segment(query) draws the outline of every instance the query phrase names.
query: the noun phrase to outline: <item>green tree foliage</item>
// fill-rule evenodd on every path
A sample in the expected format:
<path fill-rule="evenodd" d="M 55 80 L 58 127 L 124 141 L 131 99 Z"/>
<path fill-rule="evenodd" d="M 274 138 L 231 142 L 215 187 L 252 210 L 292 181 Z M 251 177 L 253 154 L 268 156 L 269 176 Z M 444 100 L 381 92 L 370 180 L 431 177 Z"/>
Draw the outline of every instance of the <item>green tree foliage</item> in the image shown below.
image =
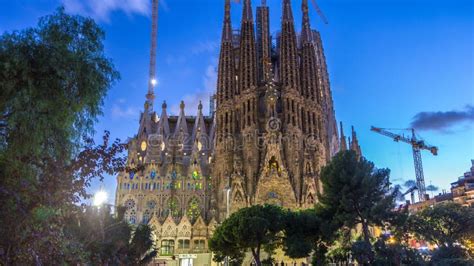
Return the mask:
<path fill-rule="evenodd" d="M 452 202 L 448 203 L 443 203 L 435 205 L 431 208 L 426 208 L 422 211 L 408 217 L 407 222 L 407 229 L 418 238 L 423 239 L 440 247 L 435 253 L 433 257 L 434 262 L 443 258 L 448 260 L 453 259 L 466 259 L 469 257 L 467 251 L 458 251 L 462 249 L 455 244 L 465 244 L 469 241 L 474 241 L 474 208 L 468 208 Z"/>
<path fill-rule="evenodd" d="M 285 226 L 285 212 L 279 207 L 272 205 L 256 205 L 251 207 L 241 209 L 233 214 L 218 227 L 209 242 L 209 248 L 216 253 L 215 261 L 223 261 L 227 255 L 234 261 L 241 261 L 245 252 L 250 250 L 257 265 L 261 265 L 260 256 L 261 250 L 270 246 L 274 248 L 278 246 L 281 241 L 282 237 L 281 233 Z"/>
<path fill-rule="evenodd" d="M 467 241 L 474 241 L 474 209 L 462 206 L 453 202 L 437 204 L 431 208 L 426 208 L 420 212 L 410 216 L 407 221 L 409 230 L 418 237 L 432 243 L 436 244 L 441 247 L 452 247 L 457 243 L 463 244 Z"/>
<path fill-rule="evenodd" d="M 422 257 L 417 250 L 412 249 L 403 244 L 398 242 L 392 243 L 387 244 L 387 237 L 383 236 L 376 240 L 374 244 L 375 260 L 373 265 L 386 266 L 410 265 L 414 266 L 419 265 L 421 266 L 426 264 Z"/>
<path fill-rule="evenodd" d="M 70 258 L 82 257 L 79 243 L 65 236 L 64 227 L 66 217 L 77 210 L 76 204 L 87 195 L 86 190 L 92 178 L 114 173 L 119 168 L 123 167 L 123 161 L 118 156 L 125 147 L 117 141 L 110 143 L 108 132 L 104 137 L 104 142 L 97 146 L 91 139 L 92 127 L 101 108 L 106 92 L 119 76 L 109 58 L 105 58 L 103 45 L 104 33 L 93 20 L 65 14 L 63 9 L 59 9 L 54 14 L 41 18 L 37 27 L 3 34 L 0 38 L 0 203 L 1 209 L 0 226 L 0 255 L 3 264 L 32 265 L 57 265 Z"/>
<path fill-rule="evenodd" d="M 442 266 L 446 265 L 455 266 L 470 266 L 474 265 L 474 261 L 465 249 L 459 246 L 448 247 L 446 246 L 441 246 L 433 252 L 431 259 L 431 264 L 435 266 Z"/>
<path fill-rule="evenodd" d="M 119 209 L 119 216 L 112 215 L 109 208 L 105 206 L 100 208 L 92 207 L 85 208 L 84 211 L 74 215 L 69 218 L 65 231 L 66 235 L 77 240 L 82 246 L 83 254 L 83 258 L 68 261 L 69 264 L 76 264 L 85 261 L 95 265 L 146 265 L 158 254 L 152 236 L 152 228 L 144 223 L 134 227 L 124 221 L 122 215 L 123 211 Z"/>
<path fill-rule="evenodd" d="M 308 257 L 312 251 L 315 245 L 320 239 L 320 224 L 321 222 L 314 209 L 305 210 L 294 212 L 287 212 L 286 223 L 283 232 L 284 232 L 283 247 L 285 254 L 291 258 L 301 258 Z"/>
<path fill-rule="evenodd" d="M 389 174 L 389 169 L 377 169 L 372 162 L 370 162 L 363 158 L 358 159 L 354 151 L 345 151 L 337 154 L 327 166 L 323 167 L 321 174 L 322 189 L 323 193 L 319 195 L 319 201 L 316 207 L 317 214 L 321 216 L 324 221 L 331 221 L 322 226 L 322 231 L 327 235 L 334 234 L 341 227 L 355 228 L 359 223 L 362 227 L 362 233 L 365 244 L 358 245 L 358 250 L 367 250 L 371 246 L 369 226 L 382 226 L 392 215 L 392 211 L 397 191 L 390 189 Z M 374 258 L 371 251 L 367 256 L 369 262 L 372 262 Z"/>

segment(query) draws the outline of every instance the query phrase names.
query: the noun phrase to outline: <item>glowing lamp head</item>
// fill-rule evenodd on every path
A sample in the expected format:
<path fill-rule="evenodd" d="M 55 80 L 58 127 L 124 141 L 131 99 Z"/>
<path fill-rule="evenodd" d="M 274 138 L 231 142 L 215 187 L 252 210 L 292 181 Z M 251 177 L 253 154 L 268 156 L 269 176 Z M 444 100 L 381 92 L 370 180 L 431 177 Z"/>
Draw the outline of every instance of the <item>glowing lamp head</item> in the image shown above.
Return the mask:
<path fill-rule="evenodd" d="M 97 192 L 96 192 L 94 196 L 93 203 L 94 206 L 99 206 L 105 203 L 107 199 L 107 193 L 105 191 L 101 190 Z"/>
<path fill-rule="evenodd" d="M 154 86 L 156 86 L 157 82 L 158 81 L 154 78 L 151 79 L 151 84 Z"/>

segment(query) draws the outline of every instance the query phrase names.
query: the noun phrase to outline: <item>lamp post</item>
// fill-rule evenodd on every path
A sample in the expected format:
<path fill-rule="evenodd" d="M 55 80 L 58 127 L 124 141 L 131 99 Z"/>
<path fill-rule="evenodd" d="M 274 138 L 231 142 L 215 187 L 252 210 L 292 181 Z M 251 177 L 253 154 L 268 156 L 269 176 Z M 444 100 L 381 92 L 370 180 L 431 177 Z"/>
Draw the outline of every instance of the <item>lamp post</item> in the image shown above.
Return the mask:
<path fill-rule="evenodd" d="M 224 189 L 224 190 L 226 193 L 226 219 L 229 218 L 230 197 L 231 188 L 230 185 L 230 181 L 229 183 Z M 225 258 L 225 266 L 228 266 L 229 264 L 229 258 L 227 255 Z"/>

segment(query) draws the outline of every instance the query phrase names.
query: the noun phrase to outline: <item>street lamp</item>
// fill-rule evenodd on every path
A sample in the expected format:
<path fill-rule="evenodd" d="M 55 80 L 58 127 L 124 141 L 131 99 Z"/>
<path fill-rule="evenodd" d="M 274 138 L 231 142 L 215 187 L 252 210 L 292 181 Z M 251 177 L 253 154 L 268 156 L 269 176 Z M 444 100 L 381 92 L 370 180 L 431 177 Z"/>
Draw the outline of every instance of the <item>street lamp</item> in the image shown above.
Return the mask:
<path fill-rule="evenodd" d="M 230 196 L 231 188 L 229 183 L 224 189 L 224 190 L 226 193 L 226 219 L 229 218 L 229 212 L 230 200 Z M 229 264 L 229 258 L 227 255 L 225 258 L 225 265 L 228 266 Z"/>

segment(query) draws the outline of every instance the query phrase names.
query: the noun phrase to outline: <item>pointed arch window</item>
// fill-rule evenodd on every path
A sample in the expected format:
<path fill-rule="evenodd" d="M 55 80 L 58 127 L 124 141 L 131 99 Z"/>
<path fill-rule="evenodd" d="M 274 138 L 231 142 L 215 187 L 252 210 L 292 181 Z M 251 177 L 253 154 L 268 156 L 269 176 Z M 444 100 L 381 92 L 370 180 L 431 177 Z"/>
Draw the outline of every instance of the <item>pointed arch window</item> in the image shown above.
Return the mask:
<path fill-rule="evenodd" d="M 150 211 L 148 209 L 144 212 L 143 217 L 142 223 L 144 224 L 147 224 L 149 221 L 151 217 Z"/>
<path fill-rule="evenodd" d="M 188 204 L 187 211 L 186 213 L 192 223 L 193 222 L 198 218 L 201 213 L 201 211 L 199 201 L 197 198 L 193 197 L 189 202 Z"/>

